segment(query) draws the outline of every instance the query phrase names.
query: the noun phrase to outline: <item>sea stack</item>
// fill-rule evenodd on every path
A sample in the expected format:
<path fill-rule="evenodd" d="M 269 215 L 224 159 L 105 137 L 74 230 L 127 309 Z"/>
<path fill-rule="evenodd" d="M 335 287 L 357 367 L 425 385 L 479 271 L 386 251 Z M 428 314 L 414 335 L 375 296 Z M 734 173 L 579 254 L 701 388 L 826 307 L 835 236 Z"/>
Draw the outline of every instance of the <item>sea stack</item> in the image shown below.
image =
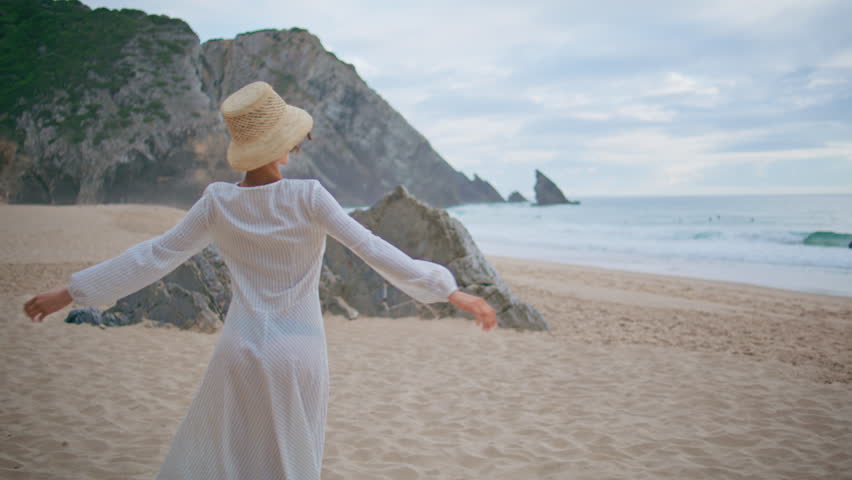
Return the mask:
<path fill-rule="evenodd" d="M 508 202 L 526 202 L 527 200 L 521 193 L 516 190 L 511 193 L 508 198 Z"/>
<path fill-rule="evenodd" d="M 535 169 L 536 181 L 534 188 L 537 202 L 533 205 L 540 205 L 538 206 L 557 204 L 579 204 L 579 201 L 571 201 L 567 200 L 563 193 L 553 181 L 543 174 L 540 170 Z"/>

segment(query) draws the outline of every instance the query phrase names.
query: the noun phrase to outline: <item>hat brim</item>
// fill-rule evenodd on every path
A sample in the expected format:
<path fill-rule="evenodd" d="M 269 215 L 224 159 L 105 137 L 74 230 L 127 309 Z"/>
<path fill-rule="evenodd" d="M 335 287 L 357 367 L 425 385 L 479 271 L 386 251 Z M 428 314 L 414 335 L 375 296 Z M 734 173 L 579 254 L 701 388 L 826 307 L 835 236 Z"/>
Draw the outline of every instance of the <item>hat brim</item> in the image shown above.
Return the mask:
<path fill-rule="evenodd" d="M 313 120 L 310 114 L 303 109 L 290 105 L 286 105 L 284 113 L 277 124 L 266 134 L 247 143 L 237 143 L 231 140 L 227 150 L 227 160 L 232 168 L 239 171 L 248 171 L 262 166 L 280 158 L 303 140 L 313 127 Z"/>

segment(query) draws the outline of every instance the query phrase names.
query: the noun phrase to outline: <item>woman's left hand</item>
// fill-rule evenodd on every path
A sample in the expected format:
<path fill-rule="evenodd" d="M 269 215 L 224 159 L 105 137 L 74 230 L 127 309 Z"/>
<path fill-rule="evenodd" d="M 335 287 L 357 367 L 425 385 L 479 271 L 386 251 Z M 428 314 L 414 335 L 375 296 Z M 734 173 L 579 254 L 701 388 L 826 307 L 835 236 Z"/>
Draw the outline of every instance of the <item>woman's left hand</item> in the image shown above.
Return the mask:
<path fill-rule="evenodd" d="M 63 308 L 74 301 L 66 287 L 55 290 L 39 294 L 33 297 L 24 304 L 24 311 L 30 317 L 32 322 L 41 322 L 49 315 Z"/>

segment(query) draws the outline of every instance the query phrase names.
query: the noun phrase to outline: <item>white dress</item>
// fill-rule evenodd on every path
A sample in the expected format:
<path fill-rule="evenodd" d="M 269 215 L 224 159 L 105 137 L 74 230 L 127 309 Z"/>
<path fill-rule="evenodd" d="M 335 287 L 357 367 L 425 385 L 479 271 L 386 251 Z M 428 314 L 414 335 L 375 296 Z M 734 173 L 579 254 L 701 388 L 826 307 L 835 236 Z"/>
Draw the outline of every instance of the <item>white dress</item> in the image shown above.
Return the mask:
<path fill-rule="evenodd" d="M 212 182 L 178 225 L 161 235 L 132 246 L 118 256 L 72 274 L 67 288 L 75 301 L 82 306 L 111 306 L 115 301 L 153 283 L 214 241 L 231 274 L 233 295 L 221 335 L 187 413 L 180 424 L 156 480 L 319 480 L 323 457 L 329 383 L 327 349 L 319 293 L 319 281 L 327 233 L 342 243 L 398 288 L 422 303 L 447 302 L 450 294 L 458 288 L 453 274 L 441 264 L 412 258 L 350 217 L 321 183 L 313 179 L 285 179 L 256 187 L 242 187 L 230 182 Z"/>

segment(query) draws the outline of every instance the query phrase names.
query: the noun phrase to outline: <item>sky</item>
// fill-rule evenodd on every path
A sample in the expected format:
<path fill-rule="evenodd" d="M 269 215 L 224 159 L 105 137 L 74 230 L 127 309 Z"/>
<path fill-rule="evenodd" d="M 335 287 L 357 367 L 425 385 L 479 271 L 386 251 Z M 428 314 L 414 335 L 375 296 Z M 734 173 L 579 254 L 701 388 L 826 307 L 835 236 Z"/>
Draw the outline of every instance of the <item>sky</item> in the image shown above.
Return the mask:
<path fill-rule="evenodd" d="M 432 1 L 428 2 L 313 0 L 305 3 L 282 0 L 82 0 L 89 7 L 133 8 L 184 19 L 203 41 L 260 29 L 301 27 L 318 36 L 324 47 L 355 67 L 360 76 L 430 142 L 433 148 L 456 170 L 488 180 L 506 198 L 514 189 L 534 200 L 535 169 L 541 170 L 571 199 L 602 195 L 695 195 L 803 193 L 852 193 L 852 2 L 847 0 L 585 1 Z"/>

